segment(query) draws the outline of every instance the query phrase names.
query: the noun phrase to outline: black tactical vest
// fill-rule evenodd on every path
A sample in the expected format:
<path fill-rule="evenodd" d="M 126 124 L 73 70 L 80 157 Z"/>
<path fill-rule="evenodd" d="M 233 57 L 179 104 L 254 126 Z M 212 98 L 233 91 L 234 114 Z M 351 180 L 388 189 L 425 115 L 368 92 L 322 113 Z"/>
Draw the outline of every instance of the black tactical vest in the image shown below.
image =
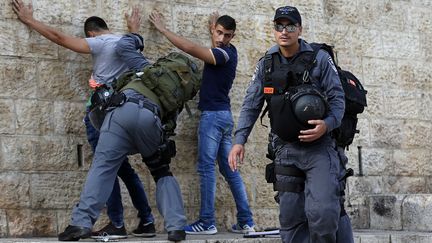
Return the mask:
<path fill-rule="evenodd" d="M 326 112 L 328 107 L 326 99 L 319 89 L 311 82 L 310 71 L 316 63 L 316 54 L 312 51 L 307 51 L 299 53 L 286 63 L 281 63 L 279 53 L 267 54 L 264 58 L 265 77 L 264 84 L 264 95 L 267 105 L 262 116 L 268 111 L 269 115 L 272 132 L 276 134 L 282 139 L 288 142 L 298 141 L 299 131 L 314 128 L 298 117 L 296 113 L 299 109 L 293 106 L 299 96 L 306 95 L 317 97 L 319 98 L 314 100 L 322 100 L 322 104 L 317 108 L 319 112 L 313 112 L 313 114 L 323 114 L 318 117 L 311 117 L 311 119 L 322 119 Z M 306 107 L 315 107 L 315 105 L 310 105 Z"/>

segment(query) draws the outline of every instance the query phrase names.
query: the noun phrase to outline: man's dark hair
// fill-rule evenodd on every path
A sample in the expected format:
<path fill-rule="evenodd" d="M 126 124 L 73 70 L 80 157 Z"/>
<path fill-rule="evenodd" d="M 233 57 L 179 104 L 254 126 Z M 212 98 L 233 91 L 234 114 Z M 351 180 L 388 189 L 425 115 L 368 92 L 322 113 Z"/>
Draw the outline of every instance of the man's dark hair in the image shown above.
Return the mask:
<path fill-rule="evenodd" d="M 227 15 L 222 15 L 224 16 L 221 16 L 217 19 L 216 24 L 217 25 L 219 24 L 227 30 L 231 30 L 235 31 L 236 29 L 236 24 L 235 19 Z"/>
<path fill-rule="evenodd" d="M 92 17 L 87 18 L 84 24 L 84 31 L 86 36 L 88 37 L 88 32 L 91 31 L 98 31 L 109 30 L 107 25 L 105 21 L 101 18 L 96 16 L 92 16 Z"/>

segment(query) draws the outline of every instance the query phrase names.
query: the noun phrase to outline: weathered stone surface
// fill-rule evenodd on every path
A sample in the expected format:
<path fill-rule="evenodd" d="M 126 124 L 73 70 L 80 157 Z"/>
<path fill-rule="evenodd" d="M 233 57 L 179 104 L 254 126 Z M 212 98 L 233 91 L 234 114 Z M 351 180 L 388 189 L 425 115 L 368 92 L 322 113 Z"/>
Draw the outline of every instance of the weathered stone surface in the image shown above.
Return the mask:
<path fill-rule="evenodd" d="M 403 129 L 403 141 L 402 146 L 408 150 L 411 148 L 418 149 L 425 149 L 420 154 L 426 153 L 427 157 L 427 150 L 429 151 L 431 147 L 431 144 L 425 144 L 424 141 L 432 141 L 432 121 L 423 121 L 422 120 L 414 122 L 413 120 L 410 120 L 405 123 Z M 419 115 L 422 117 L 422 114 Z"/>
<path fill-rule="evenodd" d="M 11 59 L 0 59 L 0 77 L 2 81 L 2 85 L 0 87 L 0 97 L 10 98 L 11 97 L 22 97 L 27 99 L 30 98 L 36 98 L 36 93 L 37 89 L 36 80 L 37 76 L 35 67 L 36 63 L 35 61 L 18 61 Z"/>
<path fill-rule="evenodd" d="M 378 195 L 370 197 L 370 228 L 378 230 L 402 230 L 402 204 L 405 197 L 404 195 L 395 196 L 393 195 Z"/>
<path fill-rule="evenodd" d="M 77 144 L 85 144 L 87 143 L 84 138 L 74 137 L 50 137 L 29 136 L 25 137 L 4 137 L 2 140 L 2 151 L 4 155 L 4 168 L 10 170 L 17 170 L 55 171 L 70 170 L 78 168 L 78 159 Z M 83 168 L 88 168 L 91 158 L 89 153 L 90 148 L 83 146 Z"/>
<path fill-rule="evenodd" d="M 83 80 L 86 84 L 91 74 L 88 70 L 87 64 L 67 63 L 63 63 L 52 61 L 43 61 L 39 63 L 39 70 L 38 93 L 40 97 L 47 99 L 68 99 L 83 100 L 87 95 L 87 86 L 83 85 Z"/>
<path fill-rule="evenodd" d="M 393 175 L 395 168 L 394 164 L 392 164 L 393 158 L 391 150 L 383 150 L 366 147 L 361 147 L 361 156 L 363 172 L 364 175 L 372 176 L 389 175 Z M 359 156 L 359 150 L 351 146 L 349 155 L 350 155 L 350 167 L 354 169 L 359 174 L 359 159 L 358 154 Z"/>
<path fill-rule="evenodd" d="M 0 237 L 4 237 L 8 236 L 8 222 L 5 210 L 0 210 Z"/>
<path fill-rule="evenodd" d="M 27 208 L 31 205 L 30 200 L 31 196 L 30 195 L 30 176 L 27 174 L 16 172 L 2 172 L 0 175 L 0 191 L 2 192 L 2 196 L 0 198 L 0 208 L 4 209 L 8 209 Z"/>
<path fill-rule="evenodd" d="M 391 119 L 393 120 L 377 120 L 371 124 L 371 142 L 373 146 L 380 147 L 386 147 L 397 148 L 401 147 L 403 139 L 403 133 L 402 129 L 404 124 L 404 120 Z"/>
<path fill-rule="evenodd" d="M 419 176 L 423 175 L 424 176 L 432 174 L 430 162 L 431 160 L 431 155 L 428 149 L 406 149 L 404 150 L 395 150 L 393 156 L 394 170 L 395 168 L 394 175 L 411 176 Z"/>
<path fill-rule="evenodd" d="M 9 223 L 9 231 L 11 237 L 17 237 L 52 236 L 56 236 L 57 222 L 56 213 L 53 211 L 46 211 L 26 209 L 18 209 L 12 210 L 7 210 L 7 216 Z"/>
<path fill-rule="evenodd" d="M 346 198 L 345 205 L 345 209 L 350 218 L 352 225 L 354 229 L 369 229 L 370 227 L 370 209 L 369 205 L 370 201 L 368 198 L 362 197 L 355 198 L 348 195 Z"/>
<path fill-rule="evenodd" d="M 46 174 L 48 173 L 33 174 L 30 179 L 30 194 L 31 204 L 33 208 L 52 209 L 61 209 L 70 208 L 78 202 L 79 198 L 85 178 L 85 173 L 81 172 L 72 172 L 70 171 L 66 173 Z"/>
<path fill-rule="evenodd" d="M 404 90 L 400 90 L 386 89 L 384 96 L 385 103 L 384 104 L 387 108 L 386 114 L 391 114 L 391 116 L 395 118 L 404 119 L 402 118 L 409 119 L 407 118 L 413 119 L 418 118 L 418 109 L 419 105 L 416 103 L 420 101 L 419 93 L 415 92 L 412 92 Z"/>
<path fill-rule="evenodd" d="M 426 185 L 426 179 L 423 177 L 413 177 L 393 176 L 383 176 L 382 178 L 383 182 L 382 187 L 384 193 L 406 194 L 427 193 L 428 193 Z"/>
<path fill-rule="evenodd" d="M 402 205 L 403 227 L 404 230 L 421 231 L 431 231 L 431 225 L 432 225 L 431 221 L 432 217 L 431 212 L 432 199 L 431 195 L 427 194 L 428 195 L 407 195 Z"/>
<path fill-rule="evenodd" d="M 16 125 L 16 118 L 14 110 L 14 105 L 12 101 L 8 100 L 2 100 L 4 99 L 0 100 L 0 134 L 13 134 L 15 133 Z"/>
<path fill-rule="evenodd" d="M 359 243 L 363 242 L 372 243 L 388 243 L 392 242 L 390 238 L 391 237 L 390 234 L 386 233 L 381 234 L 363 235 L 359 237 L 360 239 Z"/>
<path fill-rule="evenodd" d="M 58 102 L 54 102 L 54 126 L 55 126 L 54 130 L 56 134 L 80 134 L 85 136 L 85 126 L 83 120 L 85 113 L 85 105 L 82 103 Z M 78 118 L 82 117 L 82 119 Z"/>
<path fill-rule="evenodd" d="M 279 216 L 279 207 L 271 208 L 260 207 L 258 208 L 252 208 L 253 218 L 255 222 L 256 226 L 256 230 L 263 230 L 266 228 L 272 228 L 272 227 L 276 228 L 280 227 Z"/>
<path fill-rule="evenodd" d="M 33 226 L 28 223 L 32 221 L 31 220 L 32 210 L 28 209 L 19 209 L 15 210 L 9 210 L 7 211 L 9 224 L 10 226 L 9 232 L 10 236 L 15 237 L 23 237 L 28 236 L 26 237 L 32 236 Z"/>
<path fill-rule="evenodd" d="M 48 101 L 24 100 L 19 100 L 16 102 L 17 118 L 17 133 L 21 134 L 36 135 L 50 135 L 54 129 L 53 118 L 53 104 Z"/>

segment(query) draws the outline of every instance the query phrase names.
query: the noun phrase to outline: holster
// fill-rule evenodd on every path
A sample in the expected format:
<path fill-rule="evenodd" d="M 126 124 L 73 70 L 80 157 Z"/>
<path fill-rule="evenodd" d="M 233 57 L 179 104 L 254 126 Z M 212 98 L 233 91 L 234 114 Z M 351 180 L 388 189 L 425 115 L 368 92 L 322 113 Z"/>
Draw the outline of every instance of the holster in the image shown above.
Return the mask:
<path fill-rule="evenodd" d="M 268 164 L 267 163 L 265 170 L 265 178 L 268 184 L 269 183 L 275 183 L 276 181 L 275 164 L 276 163 L 272 162 Z"/>

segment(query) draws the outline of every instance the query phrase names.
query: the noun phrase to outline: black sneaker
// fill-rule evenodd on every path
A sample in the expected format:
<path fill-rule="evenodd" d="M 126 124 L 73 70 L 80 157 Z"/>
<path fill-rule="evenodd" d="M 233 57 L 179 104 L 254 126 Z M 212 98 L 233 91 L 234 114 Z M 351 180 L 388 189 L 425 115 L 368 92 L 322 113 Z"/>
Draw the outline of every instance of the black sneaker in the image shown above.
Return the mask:
<path fill-rule="evenodd" d="M 120 228 L 115 227 L 112 223 L 111 221 L 110 223 L 98 231 L 94 232 L 92 232 L 92 234 L 91 238 L 99 240 L 103 240 L 105 241 L 123 239 L 127 238 L 127 233 L 125 227 L 123 226 Z"/>
<path fill-rule="evenodd" d="M 61 241 L 77 241 L 80 239 L 82 239 L 90 237 L 91 233 L 91 229 L 89 228 L 77 226 L 68 225 L 66 228 L 63 232 L 58 235 L 58 240 Z"/>
<path fill-rule="evenodd" d="M 132 232 L 133 235 L 139 237 L 147 237 L 145 238 L 155 237 L 156 235 L 155 227 L 153 222 L 149 222 L 145 224 L 143 224 L 140 222 L 136 229 Z"/>
<path fill-rule="evenodd" d="M 184 230 L 172 230 L 174 231 L 169 231 L 168 234 L 168 239 L 169 241 L 173 241 L 177 242 L 180 241 L 185 240 L 186 236 L 186 234 Z"/>

